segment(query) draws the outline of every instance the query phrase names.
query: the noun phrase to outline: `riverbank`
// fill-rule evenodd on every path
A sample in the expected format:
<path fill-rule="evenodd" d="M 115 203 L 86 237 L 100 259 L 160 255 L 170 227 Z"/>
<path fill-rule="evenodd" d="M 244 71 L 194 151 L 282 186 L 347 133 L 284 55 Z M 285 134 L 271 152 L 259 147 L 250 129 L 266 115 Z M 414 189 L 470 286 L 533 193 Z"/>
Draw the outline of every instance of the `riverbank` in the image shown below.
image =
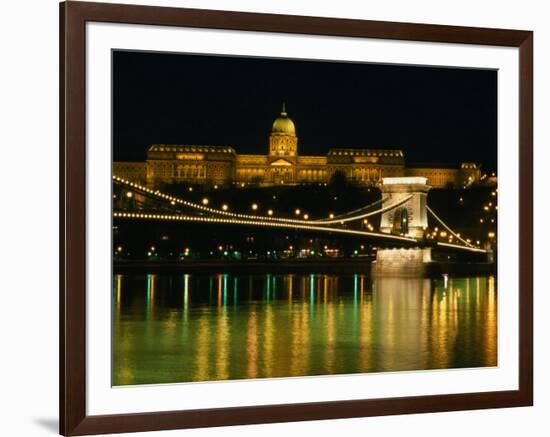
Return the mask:
<path fill-rule="evenodd" d="M 277 260 L 187 260 L 176 261 L 174 260 L 156 261 L 116 261 L 113 265 L 114 273 L 137 272 L 187 272 L 226 273 L 247 271 L 261 273 L 265 272 L 278 273 L 335 273 L 339 272 L 352 273 L 356 272 L 369 273 L 373 257 L 362 257 L 351 259 L 299 259 Z"/>
<path fill-rule="evenodd" d="M 275 273 L 362 273 L 367 274 L 371 272 L 374 257 L 357 257 L 359 258 L 325 259 L 258 260 L 183 260 L 147 261 L 143 260 L 121 261 L 114 262 L 113 267 L 114 273 L 207 273 L 222 273 L 245 272 L 262 273 L 266 272 Z M 458 275 L 485 274 L 496 274 L 496 264 L 488 263 L 443 263 L 435 262 L 427 265 L 423 275 L 435 276 L 443 274 Z"/>

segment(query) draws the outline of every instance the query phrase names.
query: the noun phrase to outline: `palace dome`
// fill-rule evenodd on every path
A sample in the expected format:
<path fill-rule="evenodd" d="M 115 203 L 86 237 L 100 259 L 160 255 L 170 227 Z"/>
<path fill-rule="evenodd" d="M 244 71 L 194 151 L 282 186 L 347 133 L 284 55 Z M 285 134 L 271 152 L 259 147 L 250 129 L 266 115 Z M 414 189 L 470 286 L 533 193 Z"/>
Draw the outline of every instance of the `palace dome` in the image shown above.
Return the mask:
<path fill-rule="evenodd" d="M 289 118 L 285 109 L 285 105 L 283 104 L 282 112 L 281 112 L 279 117 L 277 117 L 273 123 L 272 128 L 272 134 L 285 135 L 296 136 L 295 127 L 294 122 Z"/>

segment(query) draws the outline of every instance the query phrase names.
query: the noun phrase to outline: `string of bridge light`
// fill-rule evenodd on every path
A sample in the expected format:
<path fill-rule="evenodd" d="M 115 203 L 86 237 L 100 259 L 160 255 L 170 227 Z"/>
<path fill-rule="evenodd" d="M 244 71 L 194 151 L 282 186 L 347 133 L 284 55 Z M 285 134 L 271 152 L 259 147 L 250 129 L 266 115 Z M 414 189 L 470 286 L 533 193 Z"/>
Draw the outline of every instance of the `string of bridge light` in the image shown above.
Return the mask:
<path fill-rule="evenodd" d="M 470 245 L 471 246 L 466 246 L 449 243 L 440 242 L 436 242 L 437 245 L 445 247 L 457 248 L 463 250 L 480 253 L 487 253 L 487 251 L 483 249 L 477 248 Z"/>
<path fill-rule="evenodd" d="M 112 176 L 114 181 L 165 200 L 169 201 L 173 205 L 179 204 L 214 214 L 246 219 L 255 219 L 260 216 L 254 215 L 239 213 L 234 213 L 229 211 L 216 209 L 185 200 L 163 193 L 158 190 L 153 190 L 136 183 L 124 179 L 116 176 Z M 310 220 L 305 220 L 265 216 L 261 216 L 264 219 L 269 221 L 298 224 L 310 223 L 323 225 L 336 224 L 341 224 L 348 222 L 362 219 L 391 210 L 397 207 L 411 199 L 414 195 L 410 195 L 393 204 L 387 206 L 382 209 L 346 218 L 340 218 L 351 213 L 347 213 L 337 217 L 331 214 L 328 219 Z M 386 201 L 388 199 L 382 199 L 355 211 L 367 209 L 382 201 Z"/>
<path fill-rule="evenodd" d="M 366 218 L 374 215 L 383 213 L 396 208 L 410 200 L 414 195 L 409 195 L 401 200 L 376 211 L 370 212 L 356 216 L 345 219 L 324 221 L 323 223 L 328 223 L 326 224 L 335 223 L 341 223 L 358 220 Z"/>
<path fill-rule="evenodd" d="M 458 234 L 453 231 L 428 205 L 426 205 L 426 208 L 429 213 L 449 232 L 460 241 L 466 245 L 471 248 L 475 248 L 472 244 L 465 240 Z"/>
<path fill-rule="evenodd" d="M 323 226 L 315 226 L 310 223 L 296 225 L 288 223 L 265 221 L 258 220 L 257 216 L 254 220 L 246 219 L 211 217 L 191 216 L 175 214 L 132 213 L 126 212 L 115 212 L 112 213 L 114 218 L 127 218 L 153 220 L 176 221 L 185 221 L 209 223 L 231 224 L 242 225 L 253 225 L 267 227 L 298 229 L 336 233 L 383 238 L 390 240 L 396 240 L 414 243 L 418 242 L 416 239 L 407 237 L 398 236 L 390 234 L 370 232 L 357 230 L 337 228 L 331 228 Z"/>
<path fill-rule="evenodd" d="M 328 228 L 320 226 L 302 225 L 295 226 L 290 224 L 271 222 L 264 222 L 256 220 L 229 219 L 221 218 L 163 214 L 139 213 L 115 212 L 112 214 L 116 218 L 129 218 L 170 221 L 186 221 L 210 223 L 236 224 L 239 225 L 255 225 L 264 227 L 287 228 L 293 229 L 298 228 L 308 230 L 339 233 L 363 236 L 371 236 L 392 240 L 406 241 L 412 243 L 419 243 L 416 239 L 389 234 L 368 232 L 348 229 Z M 468 247 L 451 243 L 437 242 L 436 245 L 481 253 L 486 253 L 486 250 L 474 247 Z"/>
<path fill-rule="evenodd" d="M 337 221 L 348 217 L 361 212 L 365 210 L 373 207 L 379 204 L 382 204 L 391 198 L 389 197 L 385 197 L 368 205 L 348 212 L 335 216 L 331 214 L 328 219 L 319 219 L 314 221 L 318 223 L 325 222 L 331 220 L 335 220 Z"/>
<path fill-rule="evenodd" d="M 112 176 L 116 183 L 117 182 L 135 189 L 157 197 L 164 200 L 170 201 L 171 205 L 175 205 L 178 204 L 186 206 L 202 211 L 224 216 L 247 219 L 251 219 L 258 218 L 258 215 L 253 215 L 240 213 L 236 213 L 225 210 L 221 210 L 185 200 L 163 193 L 158 190 L 153 190 L 136 183 L 126 180 L 116 176 Z M 264 219 L 269 221 L 295 223 L 297 224 L 306 223 L 312 223 L 313 221 L 275 217 L 267 217 L 263 216 Z"/>

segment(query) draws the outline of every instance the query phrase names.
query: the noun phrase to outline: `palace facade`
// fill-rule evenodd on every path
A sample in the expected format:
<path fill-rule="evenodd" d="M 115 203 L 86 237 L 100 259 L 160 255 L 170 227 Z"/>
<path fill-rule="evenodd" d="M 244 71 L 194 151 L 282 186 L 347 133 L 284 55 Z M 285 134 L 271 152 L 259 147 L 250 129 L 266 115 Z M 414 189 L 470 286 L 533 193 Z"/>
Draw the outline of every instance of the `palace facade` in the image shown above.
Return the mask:
<path fill-rule="evenodd" d="M 173 145 L 157 144 L 151 145 L 147 152 L 146 162 L 113 162 L 113 174 L 117 176 L 153 187 L 165 184 L 183 183 L 220 185 L 235 184 L 268 186 L 286 184 L 328 183 L 333 175 L 337 172 L 344 174 L 348 179 L 364 185 L 377 185 L 383 177 L 420 176 L 428 178 L 428 184 L 435 188 L 442 188 L 451 185 L 459 187 L 472 184 L 480 179 L 480 166 L 474 163 L 462 163 L 458 168 L 421 166 L 411 167 L 406 165 L 403 151 L 398 149 L 336 148 L 331 148 L 325 156 L 298 155 L 298 140 L 294 123 L 283 106 L 283 110 L 273 123 L 268 142 L 268 155 L 238 154 L 234 147 L 203 145 Z"/>

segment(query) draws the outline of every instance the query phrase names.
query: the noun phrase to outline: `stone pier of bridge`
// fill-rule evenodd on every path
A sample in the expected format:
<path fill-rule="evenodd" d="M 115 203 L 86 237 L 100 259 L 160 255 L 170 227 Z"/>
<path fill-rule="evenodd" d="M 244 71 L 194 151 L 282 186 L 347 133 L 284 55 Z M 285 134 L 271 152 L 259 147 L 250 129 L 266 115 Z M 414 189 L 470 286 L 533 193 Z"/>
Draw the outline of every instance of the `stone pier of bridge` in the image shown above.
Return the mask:
<path fill-rule="evenodd" d="M 431 187 L 427 183 L 427 178 L 421 177 L 398 177 L 394 178 L 383 178 L 381 186 L 382 198 L 387 199 L 384 204 L 388 205 L 398 203 L 406 198 L 410 198 L 397 207 L 384 212 L 381 217 L 380 232 L 385 233 L 406 236 L 420 240 L 424 238 L 424 233 L 428 226 L 427 205 L 427 195 Z M 418 247 L 405 248 L 379 248 L 374 265 L 374 272 L 381 274 L 420 274 L 424 272 L 426 265 L 432 263 L 431 248 Z"/>

